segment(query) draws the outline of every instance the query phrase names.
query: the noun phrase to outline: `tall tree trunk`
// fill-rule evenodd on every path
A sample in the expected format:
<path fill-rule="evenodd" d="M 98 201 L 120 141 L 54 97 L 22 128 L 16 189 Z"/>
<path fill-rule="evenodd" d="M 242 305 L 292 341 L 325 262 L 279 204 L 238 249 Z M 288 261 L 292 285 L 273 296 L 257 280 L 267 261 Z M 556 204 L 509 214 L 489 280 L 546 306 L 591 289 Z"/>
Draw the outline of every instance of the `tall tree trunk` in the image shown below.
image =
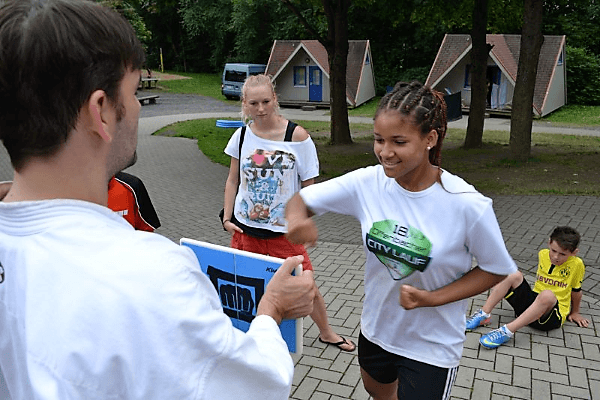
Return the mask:
<path fill-rule="evenodd" d="M 346 98 L 346 75 L 348 52 L 349 47 L 348 42 L 348 12 L 351 0 L 322 0 L 322 2 L 328 23 L 328 33 L 324 45 L 328 54 L 329 68 L 329 72 L 331 123 L 331 144 L 347 144 L 352 142 L 349 126 L 348 113 Z"/>
<path fill-rule="evenodd" d="M 480 148 L 482 145 L 482 139 L 484 126 L 487 94 L 487 78 L 486 80 L 488 54 L 491 48 L 486 43 L 488 0 L 475 0 L 472 18 L 472 26 L 471 37 L 472 41 L 471 60 L 471 99 L 467 129 L 464 145 L 466 149 Z"/>
<path fill-rule="evenodd" d="M 533 100 L 540 52 L 543 42 L 542 26 L 543 12 L 543 0 L 524 0 L 523 26 L 521 37 L 520 51 L 517 76 L 513 98 L 510 135 L 509 143 L 511 158 L 521 161 L 525 161 L 529 158 L 531 150 L 531 139 L 533 112 Z"/>
<path fill-rule="evenodd" d="M 321 0 L 328 27 L 326 39 L 320 36 L 315 27 L 310 24 L 291 0 L 282 0 L 285 5 L 294 13 L 312 36 L 317 38 L 325 48 L 328 54 L 329 73 L 331 123 L 331 136 L 330 143 L 335 144 L 347 144 L 352 142 L 349 126 L 346 98 L 346 75 L 348 51 L 348 14 L 351 0 Z"/>

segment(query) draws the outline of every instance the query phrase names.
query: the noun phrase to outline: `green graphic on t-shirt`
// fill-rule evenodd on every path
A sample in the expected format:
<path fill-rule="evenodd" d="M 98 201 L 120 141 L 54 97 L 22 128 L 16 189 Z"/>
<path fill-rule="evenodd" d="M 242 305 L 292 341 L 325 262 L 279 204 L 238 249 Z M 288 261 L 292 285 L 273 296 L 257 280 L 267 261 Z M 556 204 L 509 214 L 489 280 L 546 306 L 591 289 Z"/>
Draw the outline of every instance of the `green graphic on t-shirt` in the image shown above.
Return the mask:
<path fill-rule="evenodd" d="M 370 230 L 366 235 L 366 241 L 367 247 L 388 269 L 393 279 L 399 280 L 408 276 L 417 270 L 422 272 L 426 269 L 431 259 L 429 255 L 431 252 L 432 244 L 422 232 L 415 228 L 410 226 L 406 227 L 393 220 L 385 220 L 374 223 Z"/>

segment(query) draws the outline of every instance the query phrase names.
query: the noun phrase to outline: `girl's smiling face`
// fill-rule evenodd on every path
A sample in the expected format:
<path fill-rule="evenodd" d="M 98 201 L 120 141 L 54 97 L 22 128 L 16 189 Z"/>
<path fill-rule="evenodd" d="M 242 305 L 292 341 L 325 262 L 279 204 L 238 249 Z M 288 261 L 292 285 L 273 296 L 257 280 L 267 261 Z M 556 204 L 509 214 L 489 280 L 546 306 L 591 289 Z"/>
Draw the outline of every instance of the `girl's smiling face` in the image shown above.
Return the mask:
<path fill-rule="evenodd" d="M 394 110 L 390 110 L 379 113 L 374 122 L 374 152 L 388 177 L 393 178 L 403 187 L 408 190 L 418 191 L 423 179 L 427 177 L 431 166 L 429 159 L 429 151 L 437 142 L 437 133 L 434 129 L 426 135 L 422 135 L 420 130 L 412 121 L 409 116 L 405 116 Z"/>

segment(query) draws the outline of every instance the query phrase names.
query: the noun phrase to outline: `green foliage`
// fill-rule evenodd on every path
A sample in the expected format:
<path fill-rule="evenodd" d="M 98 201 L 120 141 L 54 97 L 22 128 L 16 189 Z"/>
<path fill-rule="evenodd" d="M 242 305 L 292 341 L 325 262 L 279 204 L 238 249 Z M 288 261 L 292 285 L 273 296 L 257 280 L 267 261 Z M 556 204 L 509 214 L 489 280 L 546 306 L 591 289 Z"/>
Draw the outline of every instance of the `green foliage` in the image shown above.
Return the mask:
<path fill-rule="evenodd" d="M 362 38 L 369 39 L 371 45 L 376 86 L 376 94 L 383 95 L 386 91 L 386 86 L 393 86 L 397 81 L 417 79 L 424 82 L 446 31 L 445 26 L 437 22 L 432 24 L 420 20 L 416 22 L 411 19 L 411 15 L 418 1 L 408 0 L 393 2 L 371 0 L 367 1 L 357 2 L 351 7 L 349 14 L 349 30 L 352 38 Z M 428 12 L 423 19 L 431 22 Z"/>
<path fill-rule="evenodd" d="M 146 50 L 152 37 L 152 32 L 147 27 L 144 20 L 130 2 L 123 0 L 96 0 L 101 4 L 111 8 L 117 11 L 127 19 L 133 27 L 136 33 L 136 35 Z"/>
<path fill-rule="evenodd" d="M 297 19 L 283 4 L 280 0 L 234 0 L 230 27 L 235 36 L 234 45 L 229 62 L 249 62 L 265 64 L 267 63 L 274 40 L 287 38 L 302 39 L 308 38 L 305 29 L 298 23 Z"/>
<path fill-rule="evenodd" d="M 567 35 L 567 43 L 571 46 L 578 48 L 584 48 L 593 54 L 600 55 L 600 4 L 598 1 L 582 0 L 546 0 L 544 3 L 544 26 L 543 30 L 544 34 L 561 35 Z"/>
<path fill-rule="evenodd" d="M 206 65 L 206 63 L 194 62 L 197 58 L 195 56 L 202 57 L 202 43 L 189 37 L 182 26 L 178 8 L 179 0 L 138 0 L 139 5 L 138 8 L 140 14 L 153 34 L 147 53 L 147 63 L 150 68 L 158 70 L 161 66 L 161 53 L 164 69 L 170 69 L 179 71 L 188 69 L 188 65 Z"/>
<path fill-rule="evenodd" d="M 586 49 L 567 46 L 566 56 L 568 100 L 569 104 L 590 105 L 600 105 L 600 57 L 589 53 Z"/>
<path fill-rule="evenodd" d="M 318 38 L 306 30 L 299 20 L 281 0 L 97 0 L 116 4 L 138 13 L 151 36 L 147 36 L 141 27 L 136 27 L 143 42 L 148 46 L 148 65 L 155 70 L 160 66 L 160 51 L 162 50 L 165 69 L 179 71 L 220 73 L 224 63 L 233 61 L 266 63 L 274 40 Z M 387 87 L 401 80 L 425 80 L 445 33 L 469 33 L 471 28 L 471 14 L 475 0 L 460 0 L 452 2 L 439 0 L 353 0 L 348 15 L 348 30 L 350 39 L 370 39 L 377 94 L 382 95 Z M 600 56 L 600 2 L 585 0 L 549 0 L 544 2 L 544 34 L 567 35 L 567 42 L 571 47 L 586 49 L 586 55 Z M 523 13 L 523 2 L 519 0 L 488 0 L 488 33 L 520 33 Z M 589 57 L 577 57 L 566 64 L 570 71 L 567 78 L 575 81 L 568 86 L 570 103 L 581 100 L 588 102 L 591 97 L 586 94 L 578 96 L 578 87 L 591 86 L 590 92 L 597 92 L 595 84 L 598 78 L 587 79 L 594 69 L 594 61 Z M 316 29 L 318 36 L 327 36 L 327 24 L 321 0 L 288 0 L 301 11 L 303 17 Z M 134 26 L 138 25 L 135 19 L 129 18 Z"/>
<path fill-rule="evenodd" d="M 233 8 L 233 0 L 180 0 L 180 12 L 182 19 L 182 23 L 187 33 L 191 38 L 206 44 L 209 50 L 208 54 L 204 54 L 205 63 L 207 61 L 213 71 L 217 71 L 222 68 L 226 61 L 232 57 L 233 53 L 233 47 L 231 44 L 235 38 L 230 25 L 230 21 Z"/>

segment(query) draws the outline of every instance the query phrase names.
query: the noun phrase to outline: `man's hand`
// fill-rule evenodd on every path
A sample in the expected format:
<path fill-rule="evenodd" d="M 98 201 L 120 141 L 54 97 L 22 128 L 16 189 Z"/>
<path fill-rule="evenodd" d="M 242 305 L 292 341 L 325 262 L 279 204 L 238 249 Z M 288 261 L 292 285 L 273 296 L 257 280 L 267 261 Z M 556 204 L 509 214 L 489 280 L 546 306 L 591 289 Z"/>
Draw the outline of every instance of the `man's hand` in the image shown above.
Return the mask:
<path fill-rule="evenodd" d="M 409 310 L 420 307 L 427 306 L 426 301 L 429 292 L 425 290 L 419 289 L 409 285 L 405 284 L 400 286 L 400 305 L 407 310 Z"/>
<path fill-rule="evenodd" d="M 572 313 L 568 315 L 567 320 L 568 320 L 575 323 L 576 324 L 580 327 L 588 327 L 588 325 L 590 321 L 582 316 L 581 314 L 577 313 Z"/>
<path fill-rule="evenodd" d="M 298 276 L 291 276 L 292 272 L 303 260 L 303 256 L 294 256 L 287 259 L 272 277 L 258 306 L 257 315 L 265 314 L 273 317 L 278 324 L 284 319 L 292 319 L 306 316 L 313 312 L 313 303 L 316 292 L 316 286 L 314 280 L 312 270 L 304 271 Z"/>

